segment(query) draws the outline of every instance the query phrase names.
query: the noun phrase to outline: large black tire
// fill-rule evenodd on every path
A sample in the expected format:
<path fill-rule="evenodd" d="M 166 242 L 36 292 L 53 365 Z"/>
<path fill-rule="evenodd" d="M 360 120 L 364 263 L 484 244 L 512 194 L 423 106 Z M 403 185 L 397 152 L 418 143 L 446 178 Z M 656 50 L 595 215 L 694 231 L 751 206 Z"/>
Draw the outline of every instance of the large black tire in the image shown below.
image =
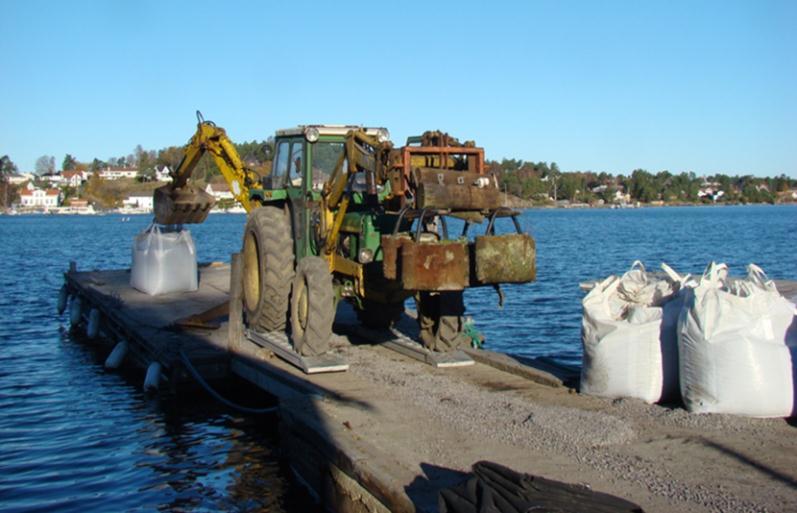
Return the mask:
<path fill-rule="evenodd" d="M 382 303 L 367 299 L 362 300 L 362 308 L 356 310 L 357 316 L 360 323 L 368 328 L 380 330 L 392 327 L 399 319 L 404 312 L 404 301 L 393 303 Z"/>
<path fill-rule="evenodd" d="M 299 261 L 293 283 L 291 298 L 291 340 L 295 350 L 304 356 L 315 356 L 325 353 L 329 348 L 335 311 L 334 294 L 332 279 L 327 262 L 322 257 L 308 256 Z"/>
<path fill-rule="evenodd" d="M 420 338 L 423 345 L 428 349 L 439 352 L 446 352 L 469 346 L 470 338 L 464 332 L 464 314 L 465 310 L 463 294 L 460 290 L 454 292 L 442 292 L 434 294 L 426 292 L 419 293 L 417 301 L 418 320 L 420 331 Z"/>
<path fill-rule="evenodd" d="M 275 206 L 258 207 L 250 213 L 245 229 L 242 252 L 243 256 L 243 302 L 247 327 L 260 331 L 283 331 L 286 326 L 291 283 L 294 275 L 293 267 L 294 257 L 290 220 L 282 209 Z"/>

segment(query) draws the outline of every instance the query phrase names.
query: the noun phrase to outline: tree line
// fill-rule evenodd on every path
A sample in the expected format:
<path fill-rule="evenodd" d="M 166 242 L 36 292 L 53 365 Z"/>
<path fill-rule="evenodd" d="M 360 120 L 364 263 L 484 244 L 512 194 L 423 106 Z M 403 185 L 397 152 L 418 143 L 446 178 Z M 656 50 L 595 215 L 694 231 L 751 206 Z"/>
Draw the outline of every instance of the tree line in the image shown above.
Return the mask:
<path fill-rule="evenodd" d="M 696 203 L 701 202 L 758 203 L 777 201 L 779 194 L 797 187 L 797 180 L 782 174 L 775 177 L 734 176 L 717 174 L 702 178 L 691 172 L 673 173 L 665 170 L 654 174 L 639 168 L 627 175 L 587 171 L 562 172 L 556 162 L 534 162 L 517 159 L 504 159 L 500 161 L 486 161 L 487 169 L 498 176 L 507 193 L 532 203 L 541 204 L 564 200 L 574 203 L 613 203 L 621 197 L 632 202 Z M 176 169 L 184 155 L 184 147 L 168 146 L 158 150 L 147 150 L 138 144 L 129 155 L 82 161 L 68 153 L 60 164 L 63 171 L 78 170 L 92 172 L 108 168 L 137 168 L 139 182 L 148 182 L 154 178 L 156 166 L 167 166 L 172 170 Z M 263 176 L 268 172 L 274 152 L 273 137 L 263 141 L 252 141 L 234 144 L 243 162 Z M 0 160 L 0 200 L 4 206 L 10 205 L 18 196 L 6 179 L 19 171 L 8 155 L 4 155 Z M 213 181 L 220 173 L 210 155 L 204 155 L 197 165 L 193 176 L 195 180 Z M 98 176 L 93 176 L 87 189 L 104 204 L 113 201 L 121 192 L 102 194 L 110 186 L 102 184 Z M 35 173 L 39 176 L 55 172 L 55 157 L 45 155 L 36 160 Z M 701 196 L 699 192 L 709 187 L 711 194 Z M 82 192 L 66 190 L 67 195 Z"/>
<path fill-rule="evenodd" d="M 70 171 L 74 170 L 94 172 L 109 168 L 123 169 L 127 168 L 136 169 L 142 179 L 152 179 L 155 175 L 156 167 L 165 166 L 174 171 L 180 163 L 184 154 L 184 147 L 170 146 L 157 150 L 146 150 L 139 144 L 134 149 L 132 153 L 116 157 L 110 157 L 104 160 L 95 157 L 90 161 L 80 161 L 71 154 L 66 154 L 61 165 L 61 171 Z M 263 141 L 254 141 L 239 143 L 233 143 L 244 164 L 254 168 L 262 167 L 270 162 L 273 152 L 273 138 Z M 56 173 L 55 156 L 43 155 L 36 160 L 34 173 L 39 176 Z M 197 166 L 197 174 L 202 178 L 209 178 L 220 173 L 210 157 L 205 154 Z"/>
<path fill-rule="evenodd" d="M 733 176 L 720 173 L 700 178 L 691 172 L 672 173 L 666 170 L 654 173 L 638 168 L 628 175 L 586 171 L 561 172 L 556 163 L 531 162 L 515 159 L 504 159 L 500 161 L 486 161 L 489 171 L 499 176 L 507 193 L 535 203 L 566 200 L 572 203 L 584 203 L 593 204 L 597 202 L 612 203 L 618 199 L 618 193 L 632 202 L 649 203 L 655 202 L 674 203 L 722 202 L 739 203 L 774 203 L 778 198 L 778 194 L 797 188 L 797 179 L 789 178 L 784 174 L 774 177 L 755 177 L 751 175 Z"/>
<path fill-rule="evenodd" d="M 114 183 L 102 179 L 97 172 L 107 168 L 128 169 L 136 169 L 139 187 L 148 190 L 152 188 L 142 185 L 155 179 L 156 168 L 168 167 L 172 171 L 176 169 L 184 155 L 184 147 L 168 146 L 158 150 L 147 150 L 138 144 L 130 154 L 103 159 L 95 158 L 89 161 L 81 161 L 71 154 L 66 154 L 61 164 L 61 171 L 85 171 L 90 174 L 87 183 L 78 188 L 67 186 L 63 187 L 64 198 L 83 197 L 104 208 L 116 206 L 127 193 L 131 192 L 131 185 L 122 182 Z M 244 164 L 259 173 L 264 174 L 269 170 L 274 150 L 273 138 L 263 141 L 252 141 L 234 144 L 237 151 Z M 19 197 L 18 188 L 9 183 L 8 177 L 19 173 L 18 167 L 7 154 L 0 159 L 0 204 L 4 207 L 11 206 Z M 206 154 L 199 161 L 194 171 L 193 179 L 208 182 L 221 174 L 212 158 Z M 39 178 L 56 173 L 56 161 L 54 156 L 44 155 L 36 160 L 34 170 L 36 185 L 45 185 Z"/>

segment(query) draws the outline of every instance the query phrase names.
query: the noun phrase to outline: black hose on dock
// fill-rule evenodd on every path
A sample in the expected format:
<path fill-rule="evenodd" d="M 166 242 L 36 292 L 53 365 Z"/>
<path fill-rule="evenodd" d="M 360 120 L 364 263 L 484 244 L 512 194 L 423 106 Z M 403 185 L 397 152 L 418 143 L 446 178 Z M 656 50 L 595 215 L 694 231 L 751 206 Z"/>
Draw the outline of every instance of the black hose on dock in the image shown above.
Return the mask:
<path fill-rule="evenodd" d="M 208 384 L 191 362 L 182 349 L 179 349 L 179 355 L 181 360 L 189 372 L 194 378 L 209 394 L 222 403 L 231 408 L 245 413 L 258 414 L 273 413 L 277 411 L 278 407 L 260 408 L 251 408 L 240 405 L 227 399 L 222 396 Z"/>

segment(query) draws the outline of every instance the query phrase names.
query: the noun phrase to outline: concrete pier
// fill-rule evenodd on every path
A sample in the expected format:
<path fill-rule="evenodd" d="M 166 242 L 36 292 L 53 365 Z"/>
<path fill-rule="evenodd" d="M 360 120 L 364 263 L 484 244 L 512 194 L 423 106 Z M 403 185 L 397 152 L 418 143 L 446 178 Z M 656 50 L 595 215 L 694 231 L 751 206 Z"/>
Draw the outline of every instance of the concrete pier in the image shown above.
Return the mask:
<path fill-rule="evenodd" d="M 154 361 L 160 362 L 167 386 L 178 386 L 190 377 L 177 355 L 181 350 L 205 378 L 217 380 L 235 374 L 279 399 L 280 442 L 297 477 L 329 510 L 345 512 L 395 512 L 436 511 L 437 491 L 460 481 L 473 463 L 484 459 L 498 462 L 516 470 L 589 487 L 637 502 L 647 511 L 797 511 L 797 438 L 792 424 L 782 419 L 752 419 L 719 415 L 691 415 L 678 406 L 652 406 L 633 400 L 610 400 L 579 395 L 571 386 L 574 376 L 569 370 L 483 351 L 474 352 L 475 366 L 438 369 L 379 346 L 388 335 L 360 329 L 351 310 L 341 307 L 336 319 L 333 351 L 351 364 L 347 372 L 307 375 L 240 335 L 240 309 L 233 305 L 229 319 L 222 310 L 187 323 L 190 318 L 227 302 L 230 296 L 230 266 L 214 264 L 200 268 L 200 289 L 194 292 L 151 297 L 130 288 L 128 271 L 68 272 L 65 277 L 69 291 L 101 312 L 100 330 L 110 349 L 122 338 L 129 342 L 128 362 L 144 368 Z M 403 319 L 398 329 L 411 336 L 415 327 L 411 318 Z M 787 298 L 797 294 L 796 283 L 782 282 Z"/>

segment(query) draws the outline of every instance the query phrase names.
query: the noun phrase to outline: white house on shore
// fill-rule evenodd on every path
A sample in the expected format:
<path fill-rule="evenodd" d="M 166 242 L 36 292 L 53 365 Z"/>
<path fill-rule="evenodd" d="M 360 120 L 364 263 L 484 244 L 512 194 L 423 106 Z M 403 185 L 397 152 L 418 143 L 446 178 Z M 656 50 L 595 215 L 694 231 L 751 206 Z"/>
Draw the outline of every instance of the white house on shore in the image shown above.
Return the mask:
<path fill-rule="evenodd" d="M 45 182 L 51 185 L 61 185 L 63 181 L 63 176 L 59 173 L 46 173 L 39 176 L 38 178 L 41 182 Z"/>
<path fill-rule="evenodd" d="M 717 186 L 712 185 L 705 187 L 701 187 L 697 194 L 698 198 L 706 198 L 710 199 L 715 202 L 726 193 Z"/>
<path fill-rule="evenodd" d="M 155 177 L 156 181 L 161 182 L 171 182 L 172 180 L 170 167 L 164 165 L 162 166 L 160 165 L 155 167 Z"/>
<path fill-rule="evenodd" d="M 60 207 L 61 199 L 61 192 L 57 189 L 41 189 L 34 187 L 29 183 L 28 187 L 20 192 L 20 206 L 24 208 L 41 208 L 46 209 Z"/>
<path fill-rule="evenodd" d="M 209 194 L 213 196 L 217 201 L 227 199 L 234 199 L 234 197 L 228 186 L 226 184 L 218 183 L 212 183 L 207 185 L 205 191 Z"/>
<path fill-rule="evenodd" d="M 72 170 L 70 171 L 64 171 L 61 173 L 62 179 L 61 184 L 73 187 L 78 187 L 84 183 L 88 180 L 88 174 L 84 171 Z"/>
<path fill-rule="evenodd" d="M 36 176 L 32 173 L 22 173 L 20 174 L 11 175 L 8 179 L 9 183 L 13 185 L 19 185 L 23 184 L 27 182 L 32 182 Z"/>
<path fill-rule="evenodd" d="M 148 195 L 132 195 L 123 200 L 123 204 L 125 208 L 139 210 L 152 211 L 154 207 L 153 197 L 152 193 Z"/>
<path fill-rule="evenodd" d="M 138 174 L 138 170 L 134 168 L 111 168 L 109 167 L 99 171 L 99 176 L 106 180 L 115 180 L 125 178 L 136 178 Z"/>

